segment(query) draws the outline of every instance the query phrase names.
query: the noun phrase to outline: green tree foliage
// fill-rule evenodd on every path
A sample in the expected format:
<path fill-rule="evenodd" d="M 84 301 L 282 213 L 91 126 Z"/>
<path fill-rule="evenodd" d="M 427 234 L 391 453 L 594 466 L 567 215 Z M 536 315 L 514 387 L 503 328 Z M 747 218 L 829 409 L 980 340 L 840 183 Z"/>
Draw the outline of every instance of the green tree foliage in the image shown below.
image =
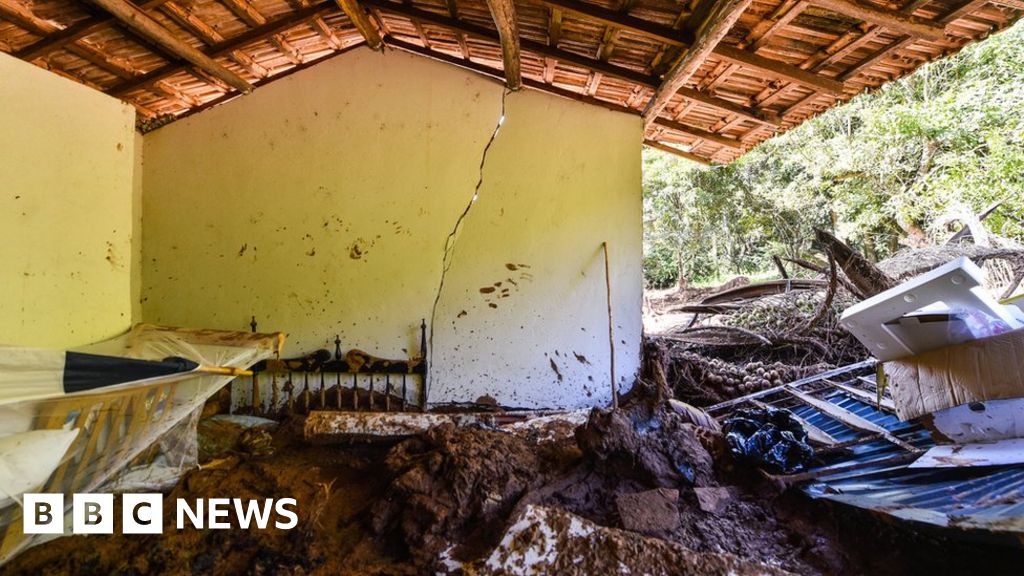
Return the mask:
<path fill-rule="evenodd" d="M 692 282 L 771 269 L 771 255 L 798 257 L 809 253 L 812 227 L 827 227 L 874 259 L 886 258 L 905 243 L 942 242 L 972 216 L 997 200 L 1004 203 L 985 223 L 988 229 L 1002 236 L 1024 241 L 1024 23 L 951 56 L 925 65 L 912 75 L 835 108 L 785 134 L 766 142 L 730 165 L 705 168 L 655 150 L 644 151 L 645 273 L 650 286 L 665 287 L 681 278 Z"/>

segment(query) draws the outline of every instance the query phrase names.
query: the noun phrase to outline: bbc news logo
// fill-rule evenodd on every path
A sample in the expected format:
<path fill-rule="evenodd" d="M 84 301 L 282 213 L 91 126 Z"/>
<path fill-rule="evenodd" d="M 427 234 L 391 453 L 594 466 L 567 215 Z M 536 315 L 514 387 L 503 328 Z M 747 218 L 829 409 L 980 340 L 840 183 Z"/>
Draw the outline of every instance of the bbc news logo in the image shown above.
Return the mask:
<path fill-rule="evenodd" d="M 265 530 L 272 522 L 275 528 L 285 530 L 294 529 L 298 522 L 296 511 L 297 503 L 294 498 L 250 500 L 219 498 L 189 500 L 180 498 L 175 501 L 176 528 L 181 531 L 190 526 L 196 529 L 231 529 L 234 516 L 238 528 Z M 113 494 L 73 494 L 72 507 L 72 534 L 114 534 L 115 508 Z M 65 534 L 65 494 L 25 493 L 24 497 L 23 530 L 24 534 Z M 160 534 L 164 531 L 162 494 L 126 494 L 120 495 L 122 508 L 120 526 L 122 534 Z"/>

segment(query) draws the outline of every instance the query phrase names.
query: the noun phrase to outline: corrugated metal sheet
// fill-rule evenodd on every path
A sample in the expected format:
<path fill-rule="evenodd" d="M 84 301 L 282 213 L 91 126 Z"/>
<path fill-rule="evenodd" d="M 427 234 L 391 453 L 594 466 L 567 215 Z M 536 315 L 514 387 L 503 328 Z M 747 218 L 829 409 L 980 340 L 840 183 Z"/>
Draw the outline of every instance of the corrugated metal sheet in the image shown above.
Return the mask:
<path fill-rule="evenodd" d="M 760 402 L 789 410 L 831 435 L 841 445 L 820 450 L 820 461 L 809 470 L 787 478 L 802 485 L 802 489 L 809 495 L 887 514 L 897 518 L 945 527 L 982 530 L 995 533 L 1024 534 L 1024 465 L 934 469 L 907 468 L 908 464 L 935 444 L 929 432 L 918 423 L 900 421 L 892 412 L 838 387 L 837 383 L 875 394 L 871 364 L 860 363 L 840 373 L 832 372 L 790 384 L 792 388 L 843 409 L 885 429 L 897 441 L 856 429 L 793 396 L 783 388 L 752 395 Z M 718 418 L 752 398 L 748 396 L 744 401 L 723 403 L 708 410 Z"/>

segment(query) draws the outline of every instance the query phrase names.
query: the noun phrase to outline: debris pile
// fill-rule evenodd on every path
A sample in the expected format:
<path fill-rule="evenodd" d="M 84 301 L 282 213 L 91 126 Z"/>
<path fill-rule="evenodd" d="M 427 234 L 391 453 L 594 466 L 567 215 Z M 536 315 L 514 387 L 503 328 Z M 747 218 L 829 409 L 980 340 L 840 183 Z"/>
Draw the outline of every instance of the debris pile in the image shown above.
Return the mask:
<path fill-rule="evenodd" d="M 1007 550 L 974 544 L 968 546 L 881 523 L 853 509 L 838 509 L 779 487 L 733 459 L 715 426 L 700 426 L 701 414 L 676 402 L 636 396 L 619 410 L 593 410 L 581 425 L 576 414 L 567 415 L 576 432 L 567 435 L 548 415 L 538 427 L 523 423 L 501 426 L 443 424 L 395 444 L 308 445 L 301 439 L 302 422 L 286 422 L 274 434 L 273 451 L 244 451 L 237 439 L 220 443 L 231 447 L 186 476 L 165 499 L 164 535 L 118 535 L 63 538 L 27 551 L 2 568 L 5 573 L 61 574 L 66 573 L 197 574 L 220 573 L 291 574 L 555 573 L 566 574 L 630 573 L 765 574 L 901 573 L 942 569 L 948 574 L 974 569 L 997 573 L 1015 559 Z M 297 498 L 299 521 L 296 530 L 177 530 L 174 525 L 174 500 L 227 496 L 242 498 Z M 215 433 L 221 426 L 203 426 L 204 434 Z"/>

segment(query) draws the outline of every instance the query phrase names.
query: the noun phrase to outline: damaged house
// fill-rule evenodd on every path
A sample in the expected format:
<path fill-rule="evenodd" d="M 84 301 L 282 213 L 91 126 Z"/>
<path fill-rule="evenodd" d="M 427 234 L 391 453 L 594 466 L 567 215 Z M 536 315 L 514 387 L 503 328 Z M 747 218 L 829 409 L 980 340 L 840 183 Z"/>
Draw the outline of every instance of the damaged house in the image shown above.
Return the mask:
<path fill-rule="evenodd" d="M 0 276 L 0 454 L 0 569 L 14 572 L 249 573 L 593 573 L 602 569 L 641 573 L 852 573 L 883 569 L 865 550 L 882 543 L 913 542 L 893 558 L 894 571 L 959 554 L 964 564 L 978 560 L 970 546 L 831 508 L 804 505 L 850 481 L 849 447 L 861 465 L 918 457 L 934 443 L 921 426 L 901 424 L 868 363 L 835 373 L 846 392 L 820 374 L 773 377 L 791 388 L 761 391 L 744 406 L 788 408 L 831 455 L 790 480 L 806 490 L 762 511 L 771 483 L 753 469 L 720 469 L 727 457 L 718 424 L 740 403 L 706 402 L 707 413 L 667 398 L 643 346 L 641 151 L 645 145 L 706 165 L 728 164 L 770 137 L 1013 24 L 1024 11 L 1018 0 L 623 0 L 0 0 L 0 249 L 5 265 Z M 24 493 L 64 494 L 69 519 L 73 493 L 142 491 L 167 494 L 164 535 L 48 538 L 25 533 Z M 300 539 L 283 531 L 214 533 L 173 528 L 174 498 L 296 498 Z M 1020 493 L 1020 474 L 1006 474 L 1003 497 Z M 195 444 L 199 437 L 221 434 L 224 445 Z"/>

